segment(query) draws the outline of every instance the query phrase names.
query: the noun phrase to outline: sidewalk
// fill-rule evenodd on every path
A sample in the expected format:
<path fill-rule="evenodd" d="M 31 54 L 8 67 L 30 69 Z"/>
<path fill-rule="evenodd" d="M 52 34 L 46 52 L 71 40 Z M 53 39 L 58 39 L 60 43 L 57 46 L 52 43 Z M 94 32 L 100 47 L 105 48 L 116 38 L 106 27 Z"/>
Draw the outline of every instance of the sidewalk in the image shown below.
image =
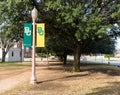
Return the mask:
<path fill-rule="evenodd" d="M 8 90 L 13 88 L 18 85 L 18 84 L 26 81 L 29 80 L 30 76 L 30 71 L 29 70 L 27 71 L 15 76 L 12 76 L 8 78 L 1 80 L 0 81 L 0 93 L 2 93 Z"/>
<path fill-rule="evenodd" d="M 31 66 L 30 68 L 22 69 L 18 71 L 13 71 L 15 70 L 11 71 L 8 70 L 6 74 L 5 72 L 7 71 L 5 70 L 6 71 L 1 71 L 0 76 L 1 74 L 0 83 L 0 93 L 2 93 L 13 88 L 18 85 L 25 82 L 26 81 L 30 82 L 28 81 L 30 81 L 31 73 Z M 40 74 L 42 74 L 40 73 L 44 71 L 44 73 L 46 69 L 44 68 L 47 68 L 48 64 L 48 63 L 46 60 L 44 61 L 35 62 L 37 63 L 35 64 L 40 66 L 36 67 L 36 71 L 38 71 L 36 73 Z M 24 64 L 29 64 L 29 62 L 24 62 Z M 18 72 L 19 73 L 14 73 L 14 72 Z M 51 61 L 50 59 L 49 61 Z"/>

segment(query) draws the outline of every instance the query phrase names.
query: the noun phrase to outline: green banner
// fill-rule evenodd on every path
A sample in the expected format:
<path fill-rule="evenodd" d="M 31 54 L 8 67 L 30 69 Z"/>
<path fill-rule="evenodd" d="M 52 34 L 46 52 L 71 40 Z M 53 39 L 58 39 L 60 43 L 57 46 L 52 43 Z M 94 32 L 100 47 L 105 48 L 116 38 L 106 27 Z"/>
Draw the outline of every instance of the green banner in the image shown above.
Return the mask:
<path fill-rule="evenodd" d="M 24 47 L 31 47 L 32 45 L 32 24 L 30 23 L 24 23 Z"/>

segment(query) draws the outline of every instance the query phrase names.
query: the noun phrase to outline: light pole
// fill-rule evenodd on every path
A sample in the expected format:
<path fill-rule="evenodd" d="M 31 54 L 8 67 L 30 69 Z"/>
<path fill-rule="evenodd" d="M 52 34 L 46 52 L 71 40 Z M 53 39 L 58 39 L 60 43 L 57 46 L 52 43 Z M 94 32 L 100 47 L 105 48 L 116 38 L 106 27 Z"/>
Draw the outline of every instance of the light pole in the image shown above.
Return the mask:
<path fill-rule="evenodd" d="M 34 8 L 31 12 L 32 19 L 33 23 L 33 37 L 32 50 L 32 72 L 31 79 L 30 83 L 32 84 L 36 84 L 37 82 L 36 78 L 36 74 L 35 61 L 35 21 L 37 17 L 38 13 L 37 9 L 34 7 Z"/>

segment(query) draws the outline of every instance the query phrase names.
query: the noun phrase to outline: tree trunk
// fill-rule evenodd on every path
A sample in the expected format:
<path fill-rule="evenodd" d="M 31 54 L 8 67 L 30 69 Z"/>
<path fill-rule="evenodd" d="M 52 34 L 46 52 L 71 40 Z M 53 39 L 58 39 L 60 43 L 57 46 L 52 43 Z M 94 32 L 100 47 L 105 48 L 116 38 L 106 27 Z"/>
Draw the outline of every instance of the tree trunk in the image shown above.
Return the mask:
<path fill-rule="evenodd" d="M 74 60 L 73 67 L 73 71 L 78 72 L 80 71 L 80 55 L 81 57 L 80 49 L 80 45 L 78 44 L 75 49 L 74 52 Z"/>
<path fill-rule="evenodd" d="M 66 53 L 64 53 L 63 58 L 63 65 L 66 65 L 67 63 L 67 57 Z"/>
<path fill-rule="evenodd" d="M 6 53 L 4 49 L 2 51 L 2 62 L 5 62 Z"/>
<path fill-rule="evenodd" d="M 59 55 L 58 57 L 59 61 L 63 62 L 63 55 Z"/>

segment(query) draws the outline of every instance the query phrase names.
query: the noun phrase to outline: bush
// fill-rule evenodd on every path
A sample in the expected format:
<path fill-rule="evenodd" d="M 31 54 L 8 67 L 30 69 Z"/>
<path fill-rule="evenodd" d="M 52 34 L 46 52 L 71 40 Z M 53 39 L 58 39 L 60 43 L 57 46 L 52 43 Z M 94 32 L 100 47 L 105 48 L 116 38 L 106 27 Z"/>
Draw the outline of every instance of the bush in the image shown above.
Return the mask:
<path fill-rule="evenodd" d="M 114 57 L 114 54 L 105 54 L 105 57 L 110 58 L 110 57 Z"/>

